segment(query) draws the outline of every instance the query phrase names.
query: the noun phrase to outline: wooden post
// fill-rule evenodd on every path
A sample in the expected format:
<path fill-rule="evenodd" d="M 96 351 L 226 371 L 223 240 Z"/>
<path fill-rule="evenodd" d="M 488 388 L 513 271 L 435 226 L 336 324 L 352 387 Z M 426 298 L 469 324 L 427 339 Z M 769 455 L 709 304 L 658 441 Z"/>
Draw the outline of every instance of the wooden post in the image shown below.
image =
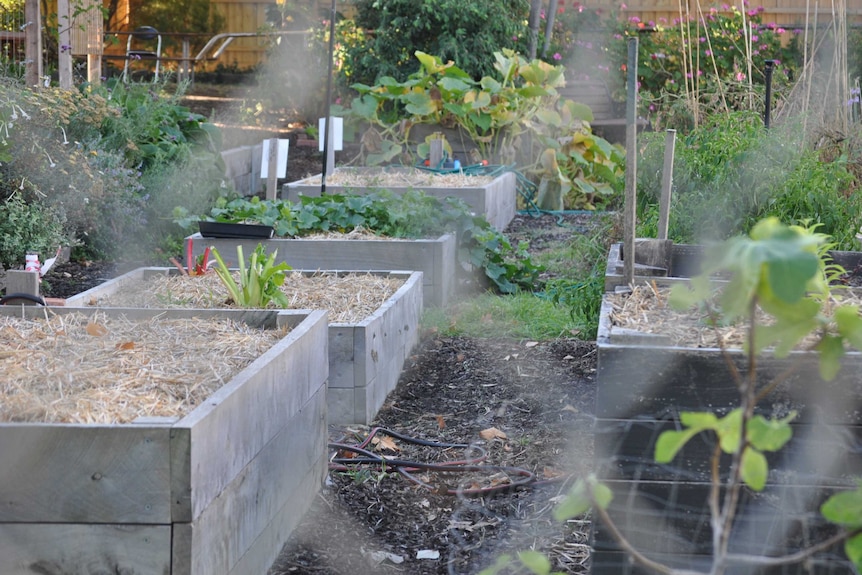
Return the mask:
<path fill-rule="evenodd" d="M 8 270 L 6 280 L 6 295 L 17 294 L 24 294 L 35 297 L 40 297 L 39 286 L 40 279 L 38 271 Z M 24 302 L 30 305 L 36 302 Z"/>
<path fill-rule="evenodd" d="M 443 151 L 444 147 L 442 138 L 438 137 L 430 140 L 429 167 L 433 169 L 435 168 L 439 168 L 441 164 L 443 156 Z"/>
<path fill-rule="evenodd" d="M 58 0 L 57 8 L 58 10 L 59 48 L 58 61 L 59 84 L 62 89 L 71 89 L 73 84 L 72 75 L 71 25 L 72 25 L 69 0 Z"/>
<path fill-rule="evenodd" d="M 25 79 L 26 85 L 31 87 L 39 85 L 43 73 L 41 27 L 41 18 L 39 0 L 26 0 L 25 7 Z"/>
<path fill-rule="evenodd" d="M 659 217 L 657 233 L 657 239 L 663 240 L 667 239 L 669 223 L 669 216 L 673 176 L 673 167 L 675 147 L 675 141 L 676 131 L 668 128 L 666 132 L 664 162 L 663 167 Z"/>
<path fill-rule="evenodd" d="M 267 200 L 275 200 L 277 196 L 278 166 L 278 156 L 279 142 L 278 138 L 270 138 L 267 143 L 269 147 L 269 151 L 267 173 L 267 180 L 265 196 Z"/>
<path fill-rule="evenodd" d="M 624 266 L 624 280 L 629 287 L 633 284 L 635 264 L 636 207 L 637 149 L 637 78 L 638 56 L 638 37 L 629 37 L 628 42 L 627 83 L 626 123 L 626 162 L 624 216 Z"/>
<path fill-rule="evenodd" d="M 182 39 L 182 61 L 179 68 L 179 74 L 178 74 L 180 82 L 188 82 L 190 79 L 190 38 L 185 35 Z"/>

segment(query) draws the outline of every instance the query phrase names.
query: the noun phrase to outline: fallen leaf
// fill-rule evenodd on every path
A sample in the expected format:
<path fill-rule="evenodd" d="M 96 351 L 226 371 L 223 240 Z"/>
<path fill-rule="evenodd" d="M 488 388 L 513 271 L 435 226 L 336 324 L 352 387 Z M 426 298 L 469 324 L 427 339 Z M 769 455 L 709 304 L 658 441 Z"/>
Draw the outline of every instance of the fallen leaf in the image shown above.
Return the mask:
<path fill-rule="evenodd" d="M 563 473 L 551 467 L 543 467 L 543 477 L 546 479 L 551 479 L 561 477 Z"/>
<path fill-rule="evenodd" d="M 461 353 L 460 353 L 456 355 L 456 361 L 461 362 L 463 362 L 465 359 L 465 355 Z"/>
<path fill-rule="evenodd" d="M 401 451 L 400 449 L 392 438 L 385 436 L 375 436 L 372 440 L 372 444 L 379 450 Z"/>
<path fill-rule="evenodd" d="M 129 350 L 134 348 L 135 347 L 135 343 L 131 341 L 127 341 L 129 342 L 123 342 L 116 345 L 117 350 Z"/>
<path fill-rule="evenodd" d="M 103 336 L 109 332 L 106 327 L 100 324 L 90 322 L 86 325 L 86 331 L 89 335 L 98 337 Z"/>
<path fill-rule="evenodd" d="M 575 413 L 579 413 L 579 410 L 573 406 L 569 404 L 568 404 L 562 408 L 561 411 L 569 411 Z"/>
<path fill-rule="evenodd" d="M 571 355 L 567 355 L 563 357 L 563 360 L 571 360 L 575 359 L 575 357 Z"/>
<path fill-rule="evenodd" d="M 507 435 L 505 433 L 494 427 L 483 430 L 479 432 L 480 436 L 481 437 L 486 440 L 499 439 L 507 439 Z"/>
<path fill-rule="evenodd" d="M 525 347 L 530 348 L 534 347 L 540 344 L 536 341 L 530 341 L 525 343 Z"/>
<path fill-rule="evenodd" d="M 446 427 L 445 418 L 441 415 L 437 415 L 436 418 L 438 426 L 438 429 L 442 430 Z"/>

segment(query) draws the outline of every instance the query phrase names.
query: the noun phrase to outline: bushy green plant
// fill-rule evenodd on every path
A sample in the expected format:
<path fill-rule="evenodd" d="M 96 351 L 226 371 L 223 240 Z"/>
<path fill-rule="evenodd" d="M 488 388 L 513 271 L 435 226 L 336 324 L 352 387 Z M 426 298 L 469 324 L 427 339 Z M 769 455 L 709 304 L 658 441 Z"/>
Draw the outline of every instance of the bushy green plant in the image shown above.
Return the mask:
<path fill-rule="evenodd" d="M 525 245 L 513 246 L 502 233 L 492 228 L 484 218 L 472 215 L 468 206 L 461 199 L 449 198 L 443 201 L 419 191 L 411 190 L 400 196 L 383 190 L 368 194 L 356 195 L 350 193 L 317 197 L 302 197 L 298 204 L 283 200 L 266 201 L 255 198 L 220 199 L 207 215 L 199 217 L 179 208 L 175 213 L 176 223 L 189 229 L 198 220 L 271 225 L 279 237 L 300 237 L 313 232 L 326 231 L 348 232 L 360 227 L 382 236 L 401 238 L 419 238 L 436 237 L 444 233 L 456 232 L 459 240 L 459 253 L 463 263 L 482 269 L 489 283 L 501 293 L 512 293 L 520 289 L 533 290 L 541 268 L 531 261 Z"/>
<path fill-rule="evenodd" d="M 172 233 L 179 233 L 169 215 L 178 202 L 197 210 L 206 209 L 223 190 L 224 167 L 220 155 L 220 131 L 204 119 L 178 104 L 178 96 L 169 96 L 158 85 L 122 85 L 112 81 L 101 87 L 85 86 L 76 91 L 54 89 L 28 90 L 15 82 L 0 82 L 0 154 L 6 186 L 19 188 L 28 203 L 43 203 L 61 214 L 69 236 L 77 239 L 88 258 L 141 257 L 145 251 L 158 245 Z"/>
<path fill-rule="evenodd" d="M 14 193 L 9 197 L 3 192 L 4 201 L 0 202 L 0 266 L 9 269 L 14 269 L 24 264 L 26 254 L 31 252 L 40 254 L 42 260 L 53 256 L 59 247 L 70 247 L 75 241 L 66 234 L 62 216 L 50 208 L 38 203 L 26 203 L 20 193 Z"/>
<path fill-rule="evenodd" d="M 758 220 L 774 215 L 787 222 L 806 221 L 823 225 L 822 231 L 833 237 L 840 250 L 855 250 L 854 234 L 862 220 L 862 203 L 857 194 L 851 193 L 854 178 L 848 170 L 845 157 L 823 162 L 817 152 L 798 142 L 796 127 L 790 124 L 766 130 L 757 112 L 742 112 L 715 115 L 698 128 L 679 138 L 676 147 L 669 231 L 669 238 L 681 243 L 693 243 L 724 238 L 749 231 Z M 639 217 L 642 232 L 655 228 L 661 185 L 664 138 L 662 134 L 644 135 L 638 170 Z"/>
<path fill-rule="evenodd" d="M 472 0 L 468 2 L 453 0 L 389 0 L 385 2 L 374 0 L 357 0 L 355 21 L 356 29 L 370 31 L 367 35 L 342 37 L 342 42 L 354 40 L 344 47 L 344 65 L 342 73 L 348 78 L 348 83 L 361 83 L 372 85 L 385 75 L 402 81 L 418 70 L 419 64 L 412 56 L 418 50 L 440 58 L 444 61 L 455 61 L 474 80 L 491 74 L 494 60 L 493 53 L 503 48 L 513 47 L 522 32 L 528 9 L 527 3 L 522 0 Z"/>

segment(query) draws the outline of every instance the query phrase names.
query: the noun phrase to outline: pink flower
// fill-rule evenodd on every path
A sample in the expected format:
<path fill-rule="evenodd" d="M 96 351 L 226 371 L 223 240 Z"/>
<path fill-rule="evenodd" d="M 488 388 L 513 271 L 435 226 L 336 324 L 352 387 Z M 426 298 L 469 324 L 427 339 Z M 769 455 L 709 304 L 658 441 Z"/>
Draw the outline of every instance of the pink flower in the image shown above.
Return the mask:
<path fill-rule="evenodd" d="M 786 32 L 787 31 L 783 28 L 780 27 L 776 29 L 776 33 L 778 34 L 782 34 Z"/>
<path fill-rule="evenodd" d="M 755 35 L 752 35 L 751 37 L 751 41 L 753 42 L 757 42 L 759 40 L 759 36 Z"/>
<path fill-rule="evenodd" d="M 741 82 L 745 80 L 746 76 L 743 72 L 737 72 L 735 77 L 738 82 Z"/>
<path fill-rule="evenodd" d="M 633 16 L 629 18 L 629 22 L 636 24 L 640 23 L 640 18 L 636 16 Z"/>
<path fill-rule="evenodd" d="M 553 58 L 554 60 L 558 61 L 562 59 L 562 55 L 561 54 L 557 52 L 558 53 L 554 53 Z"/>
<path fill-rule="evenodd" d="M 627 5 L 624 3 L 623 2 L 620 6 L 620 10 L 623 11 L 627 10 Z"/>

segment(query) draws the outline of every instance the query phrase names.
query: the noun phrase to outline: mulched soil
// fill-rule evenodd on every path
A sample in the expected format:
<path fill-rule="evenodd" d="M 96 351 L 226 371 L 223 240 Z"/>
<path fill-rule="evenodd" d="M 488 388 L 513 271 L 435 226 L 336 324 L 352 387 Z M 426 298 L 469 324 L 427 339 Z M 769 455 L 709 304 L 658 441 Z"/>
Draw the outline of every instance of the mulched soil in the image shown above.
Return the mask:
<path fill-rule="evenodd" d="M 404 367 L 400 382 L 371 425 L 331 428 L 329 441 L 358 445 L 374 427 L 381 427 L 412 438 L 480 447 L 487 452 L 486 465 L 517 468 L 535 475 L 526 487 L 506 488 L 506 475 L 493 468 L 477 473 L 413 473 L 431 486 L 423 488 L 392 469 L 369 466 L 348 470 L 332 469 L 318 497 L 267 575 L 356 575 L 388 573 L 474 575 L 504 554 L 532 548 L 549 556 L 556 570 L 576 574 L 589 572 L 589 523 L 584 521 L 558 522 L 551 516 L 554 507 L 574 480 L 592 470 L 592 424 L 596 363 L 596 343 L 567 338 L 548 342 L 511 341 L 488 334 L 488 338 L 444 337 L 428 331 Z M 573 214 L 566 217 L 519 215 L 507 231 L 511 240 L 530 239 L 531 250 L 542 251 L 589 227 L 589 215 Z M 71 262 L 55 266 L 44 278 L 51 294 L 60 297 L 83 291 L 133 267 L 134 263 Z M 381 447 L 394 445 L 399 451 L 383 450 L 378 453 L 404 460 L 424 462 L 458 461 L 475 455 L 475 450 L 427 448 L 384 436 Z M 458 495 L 458 488 L 480 490 L 475 496 Z M 438 558 L 418 559 L 426 553 Z"/>
<path fill-rule="evenodd" d="M 511 341 L 488 334 L 487 338 L 444 337 L 428 331 L 406 364 L 399 383 L 371 425 L 331 428 L 329 441 L 358 445 L 374 427 L 382 427 L 415 439 L 468 445 L 485 450 L 487 467 L 476 473 L 412 473 L 429 486 L 421 487 L 392 468 L 370 466 L 331 470 L 320 493 L 267 575 L 356 575 L 390 573 L 417 575 L 473 575 L 492 564 L 499 556 L 529 549 L 540 551 L 552 561 L 553 569 L 572 574 L 589 572 L 589 522 L 581 521 L 557 522 L 551 512 L 574 480 L 591 471 L 593 446 L 591 429 L 595 388 L 596 344 L 569 338 L 546 342 Z M 73 295 L 141 265 L 170 265 L 166 262 L 72 262 L 59 264 L 46 274 L 43 293 L 56 297 Z M 589 215 L 576 214 L 567 216 L 518 216 L 508 231 L 512 240 L 530 239 L 532 250 L 541 251 L 589 227 Z M 383 436 L 376 453 L 408 461 L 431 462 L 456 461 L 475 456 L 477 449 L 433 448 Z M 321 157 L 315 148 L 294 145 L 299 132 L 286 131 L 291 140 L 288 181 L 320 172 Z M 534 476 L 525 487 L 507 488 L 507 482 L 528 471 Z M 463 489 L 478 491 L 470 496 L 459 492 Z M 500 467 L 516 468 L 500 474 Z"/>

